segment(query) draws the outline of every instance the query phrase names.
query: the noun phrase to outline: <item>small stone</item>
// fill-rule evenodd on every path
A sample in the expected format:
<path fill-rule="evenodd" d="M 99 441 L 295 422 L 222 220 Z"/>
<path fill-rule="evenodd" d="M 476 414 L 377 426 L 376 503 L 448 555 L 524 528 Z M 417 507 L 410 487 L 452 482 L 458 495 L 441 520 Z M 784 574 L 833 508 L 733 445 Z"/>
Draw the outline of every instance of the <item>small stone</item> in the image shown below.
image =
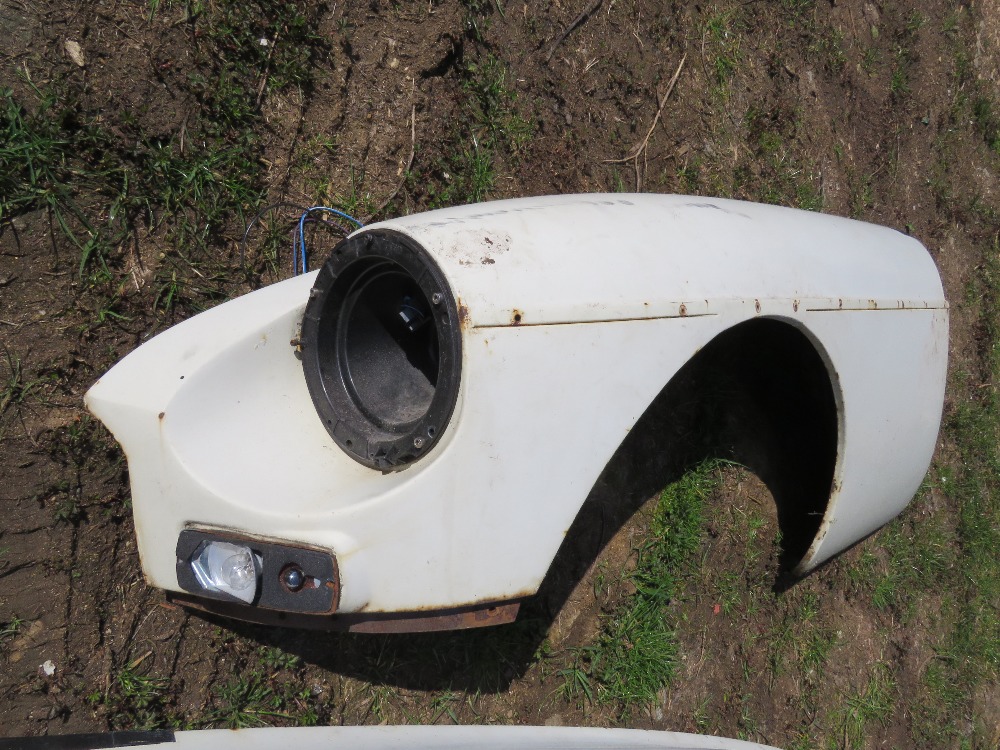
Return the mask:
<path fill-rule="evenodd" d="M 64 44 L 65 51 L 74 64 L 82 68 L 86 65 L 84 54 L 81 46 L 77 41 L 67 40 Z"/>
<path fill-rule="evenodd" d="M 51 677 L 55 674 L 56 668 L 55 664 L 51 660 L 47 660 L 39 666 L 39 674 L 47 677 Z"/>

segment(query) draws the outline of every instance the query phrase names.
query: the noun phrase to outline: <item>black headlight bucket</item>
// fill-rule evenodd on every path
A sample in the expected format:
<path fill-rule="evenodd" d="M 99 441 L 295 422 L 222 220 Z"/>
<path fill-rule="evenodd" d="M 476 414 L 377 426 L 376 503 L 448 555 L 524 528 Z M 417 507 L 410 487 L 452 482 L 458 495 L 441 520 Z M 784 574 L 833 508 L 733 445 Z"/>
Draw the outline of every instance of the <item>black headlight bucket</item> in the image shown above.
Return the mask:
<path fill-rule="evenodd" d="M 337 246 L 318 274 L 305 309 L 300 340 L 305 377 L 313 403 L 328 433 L 349 456 L 367 466 L 384 471 L 401 470 L 427 453 L 441 435 L 456 405 L 461 373 L 461 337 L 458 307 L 446 280 L 431 256 L 417 243 L 399 232 L 376 229 L 352 236 Z"/>

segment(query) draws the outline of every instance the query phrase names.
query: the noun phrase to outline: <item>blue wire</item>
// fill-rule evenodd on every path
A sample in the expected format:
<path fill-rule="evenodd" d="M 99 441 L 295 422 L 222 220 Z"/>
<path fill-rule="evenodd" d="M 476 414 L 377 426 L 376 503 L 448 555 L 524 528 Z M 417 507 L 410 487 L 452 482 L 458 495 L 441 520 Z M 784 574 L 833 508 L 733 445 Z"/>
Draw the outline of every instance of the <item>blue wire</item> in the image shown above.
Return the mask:
<path fill-rule="evenodd" d="M 358 228 L 362 228 L 364 224 L 353 217 L 337 209 L 323 206 L 314 206 L 307 209 L 301 216 L 299 220 L 298 233 L 297 238 L 293 237 L 293 273 L 297 273 L 295 269 L 300 252 L 301 256 L 301 273 L 307 273 L 307 268 L 306 245 L 304 235 L 304 225 L 306 220 L 313 211 L 324 211 L 345 219 L 351 222 Z"/>

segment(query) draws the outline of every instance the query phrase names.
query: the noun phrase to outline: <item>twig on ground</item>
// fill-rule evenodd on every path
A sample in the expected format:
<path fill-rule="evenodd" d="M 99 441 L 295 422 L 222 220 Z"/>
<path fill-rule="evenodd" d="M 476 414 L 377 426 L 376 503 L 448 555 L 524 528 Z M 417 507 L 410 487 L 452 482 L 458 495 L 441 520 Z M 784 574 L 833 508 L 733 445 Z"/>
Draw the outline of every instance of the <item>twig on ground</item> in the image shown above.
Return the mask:
<path fill-rule="evenodd" d="M 641 185 L 639 162 L 640 156 L 644 156 L 651 136 L 659 121 L 666 103 L 675 86 L 686 60 L 686 55 L 684 55 L 670 81 L 665 92 L 660 100 L 658 109 L 652 123 L 644 137 L 630 154 L 620 159 L 605 160 L 605 163 L 621 164 L 632 162 L 636 173 L 636 191 L 640 191 Z"/>
<path fill-rule="evenodd" d="M 407 161 L 403 169 L 402 178 L 396 187 L 375 211 L 369 219 L 380 214 L 391 202 L 396 196 L 406 182 L 415 157 L 415 103 L 411 109 L 411 150 Z"/>
<path fill-rule="evenodd" d="M 573 31 L 582 24 L 600 7 L 602 0 L 596 0 L 584 10 L 574 19 L 560 36 L 559 36 L 551 47 L 545 59 L 546 64 L 550 61 L 556 50 L 569 35 Z"/>
<path fill-rule="evenodd" d="M 274 52 L 277 45 L 280 34 L 276 31 L 274 39 L 269 41 L 268 55 L 266 60 L 264 72 L 257 90 L 255 106 L 259 109 L 263 96 L 269 77 L 271 64 Z"/>

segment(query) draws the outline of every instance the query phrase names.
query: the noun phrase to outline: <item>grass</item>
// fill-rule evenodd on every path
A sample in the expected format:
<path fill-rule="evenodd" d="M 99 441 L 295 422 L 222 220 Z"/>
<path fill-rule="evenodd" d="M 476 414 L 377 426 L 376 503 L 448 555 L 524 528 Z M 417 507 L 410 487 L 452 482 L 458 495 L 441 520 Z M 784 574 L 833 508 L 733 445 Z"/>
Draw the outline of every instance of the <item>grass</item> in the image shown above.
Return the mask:
<path fill-rule="evenodd" d="M 366 713 L 380 723 L 386 723 L 390 717 L 393 706 L 398 702 L 398 693 L 393 687 L 386 685 L 372 685 L 368 690 L 368 697 Z"/>
<path fill-rule="evenodd" d="M 921 518 L 919 523 L 911 524 L 905 521 L 896 521 L 885 531 L 883 545 L 889 556 L 888 564 L 881 576 L 877 578 L 872 595 L 872 603 L 879 609 L 894 608 L 904 619 L 912 615 L 924 582 L 938 580 L 949 573 L 955 564 L 956 541 L 953 530 L 946 527 L 947 521 L 944 513 L 935 513 Z M 922 502 L 919 497 L 914 503 Z"/>
<path fill-rule="evenodd" d="M 487 54 L 481 62 L 469 64 L 465 72 L 464 88 L 471 93 L 472 114 L 480 139 L 501 146 L 515 153 L 521 150 L 530 139 L 532 130 L 530 123 L 518 112 L 516 96 L 508 67 L 502 60 L 492 54 Z"/>
<path fill-rule="evenodd" d="M 170 679 L 149 675 L 142 663 L 153 654 L 150 652 L 129 662 L 115 674 L 107 692 L 95 691 L 86 698 L 94 707 L 102 704 L 106 707 L 109 725 L 114 729 L 150 730 L 170 726 L 174 720 L 167 707 Z"/>
<path fill-rule="evenodd" d="M 839 639 L 838 633 L 825 624 L 821 616 L 822 601 L 815 592 L 807 591 L 800 596 L 799 601 L 780 612 L 778 622 L 772 627 L 765 640 L 765 646 L 768 650 L 769 678 L 771 685 L 783 673 L 791 671 L 808 683 L 815 684 L 821 677 L 831 651 Z"/>
<path fill-rule="evenodd" d="M 895 696 L 896 686 L 890 669 L 884 663 L 876 663 L 870 671 L 866 685 L 860 690 L 848 696 L 838 721 L 844 741 L 844 747 L 850 748 L 866 746 L 872 723 L 886 724 L 892 714 L 895 704 Z"/>
<path fill-rule="evenodd" d="M 279 710 L 281 704 L 274 691 L 257 676 L 235 678 L 219 685 L 215 692 L 215 705 L 207 714 L 206 724 L 234 729 L 268 726 L 277 718 L 288 719 L 288 715 Z"/>
<path fill-rule="evenodd" d="M 1000 667 L 1000 570 L 996 564 L 996 550 L 1000 548 L 1000 399 L 995 384 L 1000 381 L 1000 237 L 999 233 L 979 270 L 977 284 L 987 387 L 975 389 L 977 398 L 962 400 L 946 423 L 946 429 L 952 435 L 963 459 L 955 474 L 955 481 L 942 485 L 950 500 L 957 504 L 958 513 L 956 533 L 960 554 L 946 577 L 940 574 L 936 577 L 956 598 L 956 615 L 950 635 L 942 650 L 942 656 L 956 668 L 955 682 L 965 683 L 969 692 L 982 681 L 996 678 Z"/>
<path fill-rule="evenodd" d="M 1 388 L 0 393 L 0 418 L 2 418 L 9 408 L 19 406 L 39 384 L 41 380 L 25 380 L 20 358 L 12 354 L 9 350 L 5 350 L 6 368 L 7 372 L 0 381 Z M 2 430 L 0 430 L 0 437 L 2 437 Z M 0 422 L 0 428 L 2 428 L 2 422 Z"/>
<path fill-rule="evenodd" d="M 557 691 L 565 701 L 581 706 L 594 701 L 594 692 L 590 666 L 594 660 L 594 647 L 584 647 L 569 649 L 570 659 L 568 665 L 557 671 L 556 675 L 560 681 Z"/>
<path fill-rule="evenodd" d="M 11 619 L 4 623 L 0 624 L 0 639 L 8 638 L 12 638 L 19 633 L 23 624 L 22 620 L 16 616 L 11 618 Z"/>
<path fill-rule="evenodd" d="M 932 641 L 933 655 L 921 668 L 919 689 L 909 699 L 913 718 L 911 732 L 918 746 L 937 747 L 980 736 L 978 726 L 989 723 L 991 717 L 977 716 L 976 696 L 983 686 L 994 684 L 1000 674 L 1000 572 L 996 564 L 996 551 L 1000 546 L 1000 401 L 994 384 L 1000 380 L 1000 237 L 985 254 L 961 305 L 978 313 L 983 369 L 980 376 L 962 370 L 953 377 L 974 397 L 959 400 L 944 422 L 944 435 L 959 453 L 959 461 L 933 468 L 914 504 L 915 512 L 893 522 L 881 536 L 885 559 L 866 551 L 849 572 L 854 588 L 905 627 L 919 618 Z M 892 691 L 892 677 L 884 665 L 877 667 L 866 690 L 850 698 L 844 729 L 849 737 L 858 736 L 867 721 L 883 716 Z M 975 387 L 981 376 L 985 387 Z"/>
<path fill-rule="evenodd" d="M 744 189 L 741 183 L 754 184 L 754 199 L 767 203 L 794 206 L 805 210 L 820 211 L 823 206 L 822 194 L 813 171 L 797 155 L 794 145 L 799 127 L 799 119 L 794 112 L 784 111 L 778 108 L 767 111 L 751 107 L 745 118 L 747 131 L 754 146 L 754 164 L 761 173 L 754 179 L 745 174 L 746 167 L 736 170 L 735 175 L 738 190 Z"/>
<path fill-rule="evenodd" d="M 520 163 L 533 134 L 533 126 L 521 113 L 510 69 L 502 59 L 488 52 L 480 60 L 468 63 L 462 70 L 462 87 L 465 93 L 464 110 L 465 120 L 456 131 L 457 149 L 437 163 L 430 176 L 417 171 L 410 175 L 410 183 L 414 185 L 423 183 L 429 194 L 429 205 L 433 208 L 482 201 L 492 197 L 496 186 L 498 170 L 504 166 L 513 169 Z"/>
<path fill-rule="evenodd" d="M 654 701 L 659 691 L 668 686 L 677 672 L 678 642 L 669 608 L 680 587 L 702 538 L 704 502 L 718 483 L 718 463 L 708 462 L 689 472 L 662 492 L 653 511 L 648 539 L 637 551 L 637 565 L 626 577 L 636 593 L 603 619 L 601 635 L 592 646 L 571 651 L 571 663 L 557 673 L 562 681 L 559 691 L 570 701 L 591 700 L 615 704 L 620 712 L 627 714 Z"/>
<path fill-rule="evenodd" d="M 288 670 L 299 670 L 299 659 L 274 648 L 263 648 L 258 650 L 249 667 L 233 678 L 217 684 L 213 689 L 212 706 L 205 714 L 200 725 L 234 729 L 280 725 L 314 726 L 319 722 L 319 715 L 311 690 L 302 685 L 295 672 L 288 674 Z"/>
<path fill-rule="evenodd" d="M 112 281 L 123 272 L 119 250 L 143 225 L 148 232 L 164 227 L 176 252 L 171 259 L 183 258 L 188 269 L 199 264 L 206 249 L 217 243 L 220 230 L 262 199 L 258 179 L 259 167 L 242 142 L 238 148 L 220 141 L 182 150 L 177 142 L 146 138 L 129 147 L 114 138 L 98 123 L 98 118 L 54 88 L 44 90 L 34 87 L 35 98 L 30 108 L 16 100 L 9 88 L 0 93 L 0 225 L 28 212 L 45 211 L 78 252 L 77 274 L 92 285 Z"/>
<path fill-rule="evenodd" d="M 728 99 L 728 88 L 731 80 L 738 69 L 743 55 L 742 51 L 744 22 L 737 10 L 714 11 L 703 23 L 702 37 L 711 42 L 711 57 L 709 63 L 709 68 L 714 77 L 715 93 L 724 100 Z"/>
<path fill-rule="evenodd" d="M 145 132 L 132 112 L 110 117 L 116 127 L 107 128 L 108 114 L 89 110 L 71 94 L 71 86 L 57 79 L 41 87 L 26 79 L 29 98 L 16 98 L 11 89 L 0 89 L 0 228 L 19 216 L 43 210 L 77 252 L 77 274 L 93 286 L 107 286 L 109 299 L 127 271 L 124 250 L 139 235 L 158 235 L 168 248 L 154 272 L 155 307 L 169 313 L 182 306 L 194 311 L 228 295 L 231 278 L 217 251 L 263 198 L 261 147 L 256 131 L 262 120 L 262 103 L 270 94 L 311 89 L 318 63 L 328 54 L 328 42 L 315 31 L 319 9 L 292 3 L 277 4 L 252 0 L 247 3 L 151 2 L 150 18 L 180 9 L 200 41 L 198 69 L 187 78 L 185 95 L 198 103 L 179 135 Z M 109 305 L 100 305 L 95 325 L 125 322 Z"/>
<path fill-rule="evenodd" d="M 972 111 L 974 120 L 988 146 L 994 153 L 1000 156 L 1000 115 L 991 96 L 985 93 L 980 93 L 972 101 Z"/>
<path fill-rule="evenodd" d="M 31 84 L 36 97 L 33 112 L 29 112 L 16 101 L 10 89 L 0 89 L 0 225 L 23 213 L 44 209 L 79 254 L 78 271 L 81 277 L 89 270 L 96 269 L 102 277 L 108 274 L 105 258 L 110 248 L 122 235 L 121 215 L 116 209 L 125 190 L 125 174 L 112 155 L 114 150 L 102 130 L 86 119 L 82 119 L 75 106 L 64 102 L 65 93 L 54 87 L 44 91 Z M 113 196 L 104 227 L 96 221 L 91 210 L 81 202 L 80 196 L 95 194 Z"/>
<path fill-rule="evenodd" d="M 161 726 L 163 722 L 161 713 L 169 680 L 141 674 L 137 671 L 137 666 L 129 665 L 118 674 L 116 679 L 119 698 L 121 702 L 117 710 L 121 713 L 122 726 L 134 726 L 139 729 L 149 729 Z"/>

